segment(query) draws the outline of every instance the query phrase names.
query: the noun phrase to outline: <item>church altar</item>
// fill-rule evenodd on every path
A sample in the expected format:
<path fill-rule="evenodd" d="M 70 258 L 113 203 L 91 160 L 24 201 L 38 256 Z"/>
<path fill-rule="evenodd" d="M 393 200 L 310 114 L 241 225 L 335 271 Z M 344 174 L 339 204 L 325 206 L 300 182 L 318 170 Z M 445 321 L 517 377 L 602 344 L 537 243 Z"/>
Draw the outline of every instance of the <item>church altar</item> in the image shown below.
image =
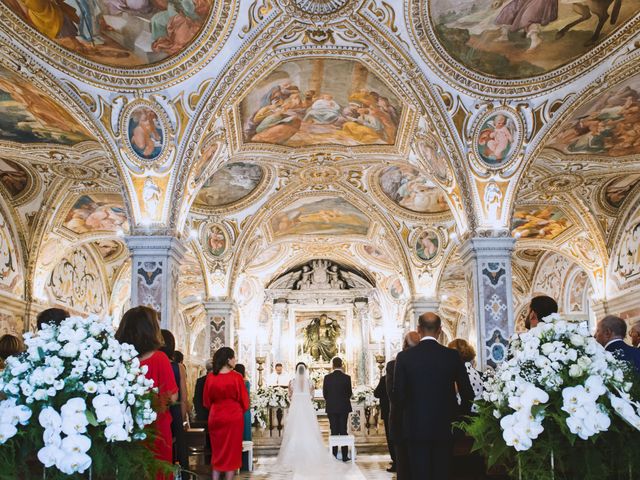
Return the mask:
<path fill-rule="evenodd" d="M 323 376 L 331 371 L 331 360 L 338 355 L 345 362 L 345 371 L 352 376 L 353 385 L 373 385 L 378 379 L 391 350 L 399 345 L 393 338 L 376 338 L 377 329 L 373 327 L 372 311 L 383 312 L 373 281 L 363 274 L 328 260 L 317 259 L 292 269 L 272 281 L 265 290 L 263 311 L 269 314 L 261 316 L 260 325 L 261 334 L 255 339 L 239 334 L 238 345 L 240 361 L 250 366 L 257 364 L 256 373 L 253 379 L 258 386 L 262 386 L 266 376 L 276 363 L 282 363 L 288 372 L 293 372 L 298 361 L 307 364 L 316 389 L 321 389 Z"/>

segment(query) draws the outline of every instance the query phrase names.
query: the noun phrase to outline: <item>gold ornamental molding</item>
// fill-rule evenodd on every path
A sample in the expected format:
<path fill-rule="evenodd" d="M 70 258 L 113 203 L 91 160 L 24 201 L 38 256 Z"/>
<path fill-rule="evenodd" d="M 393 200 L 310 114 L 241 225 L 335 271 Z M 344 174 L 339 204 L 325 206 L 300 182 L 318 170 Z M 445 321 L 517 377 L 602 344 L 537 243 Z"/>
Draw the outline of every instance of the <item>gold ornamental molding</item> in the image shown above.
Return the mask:
<path fill-rule="evenodd" d="M 228 38 L 237 18 L 239 0 L 217 0 L 212 2 L 212 9 L 206 23 L 192 43 L 182 52 L 158 63 L 140 67 L 119 67 L 101 64 L 63 47 L 31 28 L 2 2 L 0 2 L 0 29 L 4 31 L 8 41 L 17 43 L 23 50 L 35 55 L 42 61 L 53 65 L 78 79 L 94 86 L 120 92 L 143 89 L 148 90 L 166 88 L 182 81 L 202 69 L 220 50 Z"/>
<path fill-rule="evenodd" d="M 447 52 L 435 34 L 430 7 L 432 0 L 405 0 L 405 21 L 412 34 L 412 41 L 424 54 L 431 67 L 442 74 L 442 78 L 455 89 L 461 89 L 470 95 L 489 100 L 498 96 L 525 99 L 529 99 L 565 85 L 600 64 L 615 51 L 627 43 L 635 37 L 640 27 L 640 16 L 636 15 L 614 33 L 578 58 L 545 74 L 522 79 L 503 79 L 482 74 L 464 66 Z"/>

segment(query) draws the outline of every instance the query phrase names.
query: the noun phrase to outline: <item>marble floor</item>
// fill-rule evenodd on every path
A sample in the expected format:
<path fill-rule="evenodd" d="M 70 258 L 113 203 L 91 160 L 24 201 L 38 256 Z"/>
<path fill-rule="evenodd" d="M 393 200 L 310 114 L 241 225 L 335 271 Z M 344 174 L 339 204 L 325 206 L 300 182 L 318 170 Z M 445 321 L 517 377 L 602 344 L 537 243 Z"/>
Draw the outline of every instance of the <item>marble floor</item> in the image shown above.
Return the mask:
<path fill-rule="evenodd" d="M 357 458 L 355 467 L 348 470 L 348 472 L 341 476 L 343 480 L 394 480 L 396 476 L 385 471 L 389 465 L 388 456 L 380 455 L 361 455 Z M 247 479 L 292 480 L 303 480 L 309 477 L 292 476 L 290 472 L 282 472 L 274 471 L 274 458 L 263 458 L 258 460 L 253 472 L 249 473 L 244 472 L 237 478 L 243 480 Z"/>
<path fill-rule="evenodd" d="M 389 464 L 389 457 L 384 455 L 359 455 L 357 459 L 355 467 L 347 467 L 346 473 L 340 476 L 340 480 L 394 480 L 396 476 L 385 471 Z M 255 466 L 253 472 L 243 472 L 235 478 L 239 480 L 318 480 L 320 476 L 306 477 L 308 476 L 295 476 L 288 472 L 277 471 L 274 457 L 259 457 Z M 200 475 L 197 480 L 203 480 L 210 477 L 204 475 Z M 324 476 L 322 480 L 336 480 L 334 479 L 329 479 Z"/>

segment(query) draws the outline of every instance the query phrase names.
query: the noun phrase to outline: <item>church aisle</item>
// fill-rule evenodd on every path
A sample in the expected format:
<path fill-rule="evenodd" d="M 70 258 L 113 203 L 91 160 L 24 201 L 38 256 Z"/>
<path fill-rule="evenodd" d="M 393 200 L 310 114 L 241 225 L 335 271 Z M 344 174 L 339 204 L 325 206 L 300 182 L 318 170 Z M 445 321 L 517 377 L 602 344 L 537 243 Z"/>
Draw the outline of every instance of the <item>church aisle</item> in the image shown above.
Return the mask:
<path fill-rule="evenodd" d="M 385 471 L 388 466 L 388 456 L 380 455 L 359 455 L 356 464 L 358 472 L 340 480 L 395 480 L 395 474 L 392 474 Z M 260 458 L 255 466 L 254 472 L 244 472 L 236 478 L 242 480 L 307 480 L 302 478 L 296 477 L 292 478 L 290 473 L 286 472 L 278 472 L 274 471 L 275 465 L 275 457 Z"/>

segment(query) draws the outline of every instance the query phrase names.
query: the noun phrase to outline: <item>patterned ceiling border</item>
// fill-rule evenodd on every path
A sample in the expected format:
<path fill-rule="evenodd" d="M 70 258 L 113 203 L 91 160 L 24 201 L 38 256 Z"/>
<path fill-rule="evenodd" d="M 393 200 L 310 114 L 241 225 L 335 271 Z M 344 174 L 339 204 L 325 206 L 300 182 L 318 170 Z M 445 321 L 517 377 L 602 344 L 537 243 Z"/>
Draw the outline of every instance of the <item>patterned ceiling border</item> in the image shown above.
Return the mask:
<path fill-rule="evenodd" d="M 429 3 L 433 0 L 405 0 L 405 21 L 412 34 L 411 36 L 415 46 L 425 54 L 425 58 L 431 67 L 442 73 L 444 80 L 454 88 L 460 88 L 471 95 L 485 99 L 490 99 L 495 96 L 528 99 L 541 95 L 547 91 L 557 88 L 577 78 L 600 64 L 616 50 L 634 38 L 640 25 L 640 14 L 630 20 L 621 28 L 591 50 L 575 60 L 548 73 L 525 79 L 501 79 L 482 74 L 467 68 L 452 57 L 444 48 L 437 39 L 430 20 Z"/>
<path fill-rule="evenodd" d="M 90 84 L 120 92 L 141 89 L 147 90 L 170 86 L 194 74 L 205 66 L 208 61 L 222 48 L 229 36 L 237 18 L 239 4 L 239 0 L 217 0 L 212 3 L 214 11 L 210 12 L 207 22 L 193 42 L 181 53 L 166 60 L 150 66 L 121 68 L 99 64 L 65 48 L 46 38 L 27 25 L 12 11 L 4 3 L 0 2 L 0 37 L 4 36 L 7 44 L 19 45 L 22 51 L 27 51 L 47 63 L 52 63 L 57 67 L 75 77 Z"/>

